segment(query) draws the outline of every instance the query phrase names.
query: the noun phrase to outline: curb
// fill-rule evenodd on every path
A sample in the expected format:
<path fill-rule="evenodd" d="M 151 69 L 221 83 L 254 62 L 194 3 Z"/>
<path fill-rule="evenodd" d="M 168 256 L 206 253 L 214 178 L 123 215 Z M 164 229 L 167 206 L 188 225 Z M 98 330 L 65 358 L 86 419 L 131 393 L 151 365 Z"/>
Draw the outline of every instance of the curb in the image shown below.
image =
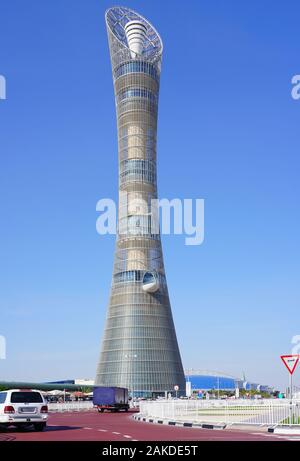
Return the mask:
<path fill-rule="evenodd" d="M 188 427 L 190 428 L 194 427 L 198 428 L 207 429 L 221 430 L 226 428 L 226 424 L 217 424 L 199 423 L 195 423 L 187 421 L 186 422 L 166 419 L 161 419 L 150 417 L 143 417 L 143 415 L 139 414 L 135 415 L 133 415 L 133 419 L 137 421 L 152 423 L 157 424 L 162 424 L 172 426 Z"/>
<path fill-rule="evenodd" d="M 298 426 L 294 426 L 296 427 L 286 425 L 284 426 L 279 426 L 278 424 L 278 426 L 270 428 L 268 428 L 268 432 L 270 433 L 286 435 L 300 435 L 300 427 Z"/>

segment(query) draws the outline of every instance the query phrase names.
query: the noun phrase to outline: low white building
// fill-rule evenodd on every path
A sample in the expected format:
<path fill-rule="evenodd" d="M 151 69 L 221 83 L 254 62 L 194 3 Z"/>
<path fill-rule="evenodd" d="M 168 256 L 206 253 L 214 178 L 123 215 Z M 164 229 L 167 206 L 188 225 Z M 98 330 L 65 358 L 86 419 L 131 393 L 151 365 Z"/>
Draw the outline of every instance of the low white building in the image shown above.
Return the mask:
<path fill-rule="evenodd" d="M 94 384 L 94 380 L 92 379 L 75 379 L 74 382 L 75 385 L 93 386 Z"/>

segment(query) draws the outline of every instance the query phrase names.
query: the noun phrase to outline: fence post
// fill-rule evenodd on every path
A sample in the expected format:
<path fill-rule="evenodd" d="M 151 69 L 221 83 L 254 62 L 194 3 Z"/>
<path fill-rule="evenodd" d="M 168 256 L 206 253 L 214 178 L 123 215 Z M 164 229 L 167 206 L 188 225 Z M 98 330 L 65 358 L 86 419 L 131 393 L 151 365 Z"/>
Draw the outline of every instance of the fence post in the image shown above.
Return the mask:
<path fill-rule="evenodd" d="M 274 413 L 273 415 L 274 410 L 274 406 L 271 405 L 271 402 L 269 402 L 269 410 L 270 420 L 270 424 L 274 424 Z"/>

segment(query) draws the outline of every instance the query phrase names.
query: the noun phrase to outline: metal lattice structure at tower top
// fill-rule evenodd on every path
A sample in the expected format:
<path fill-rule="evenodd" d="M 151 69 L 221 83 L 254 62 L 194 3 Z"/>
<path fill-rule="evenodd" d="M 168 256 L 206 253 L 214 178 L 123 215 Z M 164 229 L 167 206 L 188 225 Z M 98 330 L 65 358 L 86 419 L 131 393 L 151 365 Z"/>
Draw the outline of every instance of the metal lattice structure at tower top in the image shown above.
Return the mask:
<path fill-rule="evenodd" d="M 159 232 L 153 233 L 152 221 L 151 200 L 157 198 L 156 165 L 156 143 L 158 100 L 162 52 L 162 42 L 157 32 L 149 22 L 140 15 L 129 9 L 121 7 L 113 7 L 106 12 L 106 18 L 114 86 L 117 117 L 119 161 L 119 211 L 118 230 L 111 292 L 102 347 L 95 384 L 99 385 L 128 387 L 134 395 L 145 395 L 173 391 L 177 384 L 180 391 L 185 391 L 185 380 L 171 310 L 166 280 Z"/>

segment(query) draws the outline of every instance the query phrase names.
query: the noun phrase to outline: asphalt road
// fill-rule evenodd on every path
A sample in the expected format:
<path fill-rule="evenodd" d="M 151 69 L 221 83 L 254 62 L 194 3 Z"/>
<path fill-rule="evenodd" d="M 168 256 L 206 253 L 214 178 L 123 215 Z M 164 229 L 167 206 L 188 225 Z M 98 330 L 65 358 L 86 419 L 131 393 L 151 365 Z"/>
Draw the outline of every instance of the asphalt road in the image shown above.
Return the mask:
<path fill-rule="evenodd" d="M 166 425 L 162 425 L 140 422 L 135 421 L 132 417 L 132 413 L 106 413 L 100 414 L 95 410 L 83 412 L 61 413 L 50 414 L 47 429 L 43 432 L 39 433 L 29 429 L 23 432 L 20 432 L 13 428 L 0 432 L 0 441 L 177 441 L 221 441 L 225 440 L 236 441 L 267 441 L 294 440 L 293 437 L 270 434 L 253 429 L 251 432 L 239 430 L 217 430 L 193 428 L 171 427 Z"/>

